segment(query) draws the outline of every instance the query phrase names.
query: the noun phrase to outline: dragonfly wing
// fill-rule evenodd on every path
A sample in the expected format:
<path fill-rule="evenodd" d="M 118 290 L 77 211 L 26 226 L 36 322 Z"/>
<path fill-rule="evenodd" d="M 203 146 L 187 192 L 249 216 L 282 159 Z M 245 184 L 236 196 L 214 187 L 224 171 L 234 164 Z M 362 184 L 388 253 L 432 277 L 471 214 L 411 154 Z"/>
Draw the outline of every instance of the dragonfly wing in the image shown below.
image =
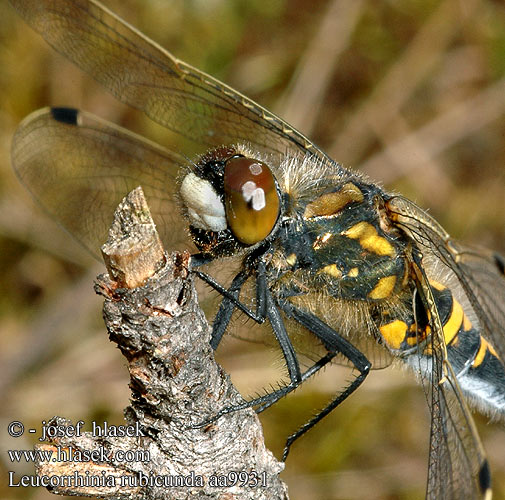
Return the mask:
<path fill-rule="evenodd" d="M 176 189 L 176 176 L 181 166 L 187 163 L 182 157 L 158 146 L 137 135 L 85 112 L 64 108 L 45 108 L 33 113 L 22 122 L 16 132 L 12 146 L 12 160 L 16 174 L 46 211 L 91 252 L 97 256 L 101 244 L 105 243 L 115 209 L 125 195 L 139 185 L 143 188 L 154 219 L 164 241 L 173 244 L 188 241 L 174 194 Z"/>
<path fill-rule="evenodd" d="M 290 150 L 303 153 L 311 151 L 327 161 L 333 162 L 306 138 L 272 113 L 236 91 L 208 75 L 179 60 L 104 7 L 91 0 L 10 0 L 12 4 L 32 27 L 41 34 L 54 49 L 67 57 L 100 83 L 121 101 L 146 113 L 152 120 L 185 137 L 193 149 L 188 154 L 202 153 L 210 148 L 241 142 L 248 143 L 261 151 L 279 154 L 284 154 Z"/>
<path fill-rule="evenodd" d="M 442 322 L 437 310 L 431 287 L 424 272 L 418 269 L 418 289 L 423 297 L 423 301 L 430 312 L 431 340 L 428 345 L 430 356 L 419 353 L 419 362 L 427 365 L 421 367 L 422 378 L 431 411 L 431 425 L 427 490 L 426 498 L 432 500 L 481 499 L 490 498 L 490 475 L 489 466 L 475 424 L 459 386 L 456 376 L 448 359 Z"/>
<path fill-rule="evenodd" d="M 490 486 L 490 476 L 489 467 L 471 415 L 461 395 L 454 373 L 450 374 L 442 383 L 444 363 L 439 353 L 433 355 L 433 369 L 431 389 L 431 409 L 432 413 L 427 491 L 427 498 L 435 500 L 446 499 L 483 499 L 489 494 Z"/>

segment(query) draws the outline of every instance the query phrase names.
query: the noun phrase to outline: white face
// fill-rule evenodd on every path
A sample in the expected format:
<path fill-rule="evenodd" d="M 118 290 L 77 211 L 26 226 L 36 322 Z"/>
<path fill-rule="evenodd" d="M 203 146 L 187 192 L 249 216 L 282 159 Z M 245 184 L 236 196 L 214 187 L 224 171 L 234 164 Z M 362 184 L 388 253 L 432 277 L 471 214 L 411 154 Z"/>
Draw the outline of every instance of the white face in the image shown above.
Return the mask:
<path fill-rule="evenodd" d="M 219 197 L 216 193 L 210 182 L 197 176 L 193 173 L 189 173 L 184 179 L 180 188 L 180 193 L 187 211 L 192 226 L 200 229 L 214 231 L 221 231 L 227 229 L 227 224 L 224 206 Z"/>

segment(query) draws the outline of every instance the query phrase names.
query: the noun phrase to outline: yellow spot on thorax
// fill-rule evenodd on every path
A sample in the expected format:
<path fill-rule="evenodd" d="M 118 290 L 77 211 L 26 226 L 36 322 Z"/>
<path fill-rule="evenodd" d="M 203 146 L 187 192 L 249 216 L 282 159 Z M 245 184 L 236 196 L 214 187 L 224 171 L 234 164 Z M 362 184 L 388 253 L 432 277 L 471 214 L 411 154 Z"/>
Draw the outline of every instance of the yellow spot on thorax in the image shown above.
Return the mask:
<path fill-rule="evenodd" d="M 293 266 L 296 262 L 297 261 L 297 257 L 295 253 L 292 253 L 286 257 L 286 261 L 289 266 Z"/>
<path fill-rule="evenodd" d="M 347 272 L 348 277 L 357 277 L 359 273 L 359 271 L 358 267 L 353 267 L 355 268 L 351 268 L 348 273 Z"/>
<path fill-rule="evenodd" d="M 320 272 L 323 272 L 329 275 L 338 279 L 342 278 L 342 272 L 335 264 L 331 264 L 323 267 Z"/>
<path fill-rule="evenodd" d="M 396 281 L 396 275 L 380 278 L 377 284 L 368 295 L 369 298 L 376 300 L 383 299 L 387 297 L 391 294 L 394 289 Z"/>
<path fill-rule="evenodd" d="M 471 322 L 466 315 L 464 315 L 463 320 L 463 327 L 465 331 L 468 331 L 472 329 L 473 327 L 472 323 Z"/>
<path fill-rule="evenodd" d="M 356 224 L 350 228 L 342 232 L 342 234 L 352 239 L 357 239 L 363 248 L 373 253 L 380 255 L 384 255 L 395 256 L 394 248 L 390 242 L 386 238 L 379 236 L 375 227 L 369 223 L 363 221 Z"/>
<path fill-rule="evenodd" d="M 306 206 L 304 213 L 304 218 L 330 216 L 337 214 L 340 211 L 347 205 L 353 202 L 362 202 L 364 198 L 360 189 L 352 183 L 346 183 L 341 189 L 335 192 L 325 193 Z"/>

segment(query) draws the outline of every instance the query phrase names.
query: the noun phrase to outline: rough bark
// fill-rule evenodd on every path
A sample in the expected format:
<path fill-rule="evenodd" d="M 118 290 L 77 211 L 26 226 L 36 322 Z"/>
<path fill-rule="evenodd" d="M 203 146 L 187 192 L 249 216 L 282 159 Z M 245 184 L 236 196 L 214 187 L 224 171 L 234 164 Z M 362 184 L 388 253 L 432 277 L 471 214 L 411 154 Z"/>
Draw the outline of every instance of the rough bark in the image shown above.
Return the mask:
<path fill-rule="evenodd" d="M 39 462 L 36 469 L 39 476 L 81 475 L 86 480 L 87 474 L 108 479 L 112 484 L 87 487 L 74 484 L 52 488 L 53 493 L 119 499 L 165 499 L 208 498 L 280 499 L 287 498 L 286 486 L 278 477 L 283 467 L 265 447 L 259 421 L 252 410 L 234 412 L 202 428 L 193 427 L 209 419 L 221 409 L 240 402 L 241 398 L 228 377 L 216 363 L 209 345 L 210 329 L 198 304 L 191 273 L 189 254 L 165 255 L 141 191 L 138 187 L 120 205 L 107 243 L 102 249 L 109 274 L 99 276 L 94 289 L 105 298 L 104 317 L 110 339 L 117 344 L 127 361 L 130 374 L 131 403 L 125 410 L 125 425 L 131 426 L 132 436 L 99 436 L 90 432 L 70 437 L 56 437 L 37 447 L 57 453 L 71 450 L 76 453 L 101 449 L 107 458 L 103 461 L 95 458 L 82 462 Z M 118 453 L 126 451 L 148 453 L 148 458 L 126 461 L 118 459 Z M 71 422 L 55 416 L 50 423 L 67 429 Z M 173 486 L 178 482 L 184 482 L 183 486 Z"/>

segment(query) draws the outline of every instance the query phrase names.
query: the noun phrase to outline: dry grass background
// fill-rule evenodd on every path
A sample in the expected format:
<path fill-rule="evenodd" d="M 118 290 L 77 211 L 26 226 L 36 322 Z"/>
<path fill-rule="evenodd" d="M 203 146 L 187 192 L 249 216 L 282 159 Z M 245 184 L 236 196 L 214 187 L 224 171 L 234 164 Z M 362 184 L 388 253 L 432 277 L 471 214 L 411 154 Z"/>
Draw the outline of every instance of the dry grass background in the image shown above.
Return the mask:
<path fill-rule="evenodd" d="M 318 0 L 314 1 L 206 0 L 107 0 L 107 5 L 177 56 L 223 80 L 279 114 L 326 149 L 339 162 L 366 172 L 389 188 L 396 189 L 428 209 L 451 234 L 464 241 L 484 245 L 505 253 L 505 6 L 499 0 Z M 31 111 L 46 105 L 68 105 L 82 108 L 153 138 L 161 137 L 159 129 L 141 115 L 121 105 L 49 47 L 20 20 L 5 1 L 0 8 L 0 300 L 0 407 L 1 477 L 6 479 L 8 470 L 31 474 L 31 464 L 11 464 L 3 450 L 32 447 L 31 437 L 8 438 L 5 425 L 15 418 L 31 428 L 55 414 L 75 419 L 120 422 L 128 397 L 127 374 L 120 356 L 108 341 L 100 316 L 100 300 L 93 295 L 92 278 L 101 268 L 34 205 L 14 176 L 9 163 L 9 144 L 17 123 Z M 428 415 L 423 393 L 408 372 L 389 369 L 371 374 L 361 389 L 293 448 L 284 474 L 292 499 L 423 499 L 427 463 Z M 268 445 L 279 456 L 286 435 L 342 386 L 346 375 L 337 369 L 327 371 L 302 392 L 292 396 L 262 415 Z M 276 375 L 264 355 L 243 343 L 226 342 L 218 354 L 244 394 L 268 385 Z M 505 498 L 505 436 L 504 427 L 477 416 L 494 475 L 495 499 Z M 51 499 L 46 490 L 7 489 L 3 478 L 0 482 L 1 499 Z"/>

